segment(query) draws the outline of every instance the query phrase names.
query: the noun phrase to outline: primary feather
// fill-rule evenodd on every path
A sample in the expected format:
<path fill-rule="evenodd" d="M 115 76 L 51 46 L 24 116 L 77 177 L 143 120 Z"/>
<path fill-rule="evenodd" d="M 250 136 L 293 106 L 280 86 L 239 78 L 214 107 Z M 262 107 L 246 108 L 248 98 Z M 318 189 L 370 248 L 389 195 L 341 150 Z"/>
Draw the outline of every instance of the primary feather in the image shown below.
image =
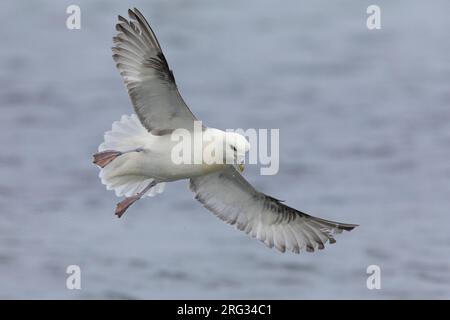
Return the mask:
<path fill-rule="evenodd" d="M 149 131 L 154 130 L 183 128 L 192 129 L 195 118 L 182 98 L 175 83 L 175 79 L 153 31 L 143 15 L 136 8 L 128 11 L 129 20 L 119 16 L 119 21 L 116 26 L 118 34 L 113 38 L 115 45 L 112 49 L 114 59 L 126 86 L 136 113 L 143 126 Z"/>

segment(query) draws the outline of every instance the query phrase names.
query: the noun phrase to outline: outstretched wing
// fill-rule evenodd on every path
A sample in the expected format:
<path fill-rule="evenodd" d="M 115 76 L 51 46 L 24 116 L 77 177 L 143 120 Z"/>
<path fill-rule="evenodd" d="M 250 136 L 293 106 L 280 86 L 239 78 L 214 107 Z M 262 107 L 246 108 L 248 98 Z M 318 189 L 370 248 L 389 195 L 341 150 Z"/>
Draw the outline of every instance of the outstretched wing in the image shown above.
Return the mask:
<path fill-rule="evenodd" d="M 190 179 L 190 189 L 196 194 L 195 198 L 221 219 L 256 238 L 272 248 L 274 246 L 282 252 L 289 250 L 298 253 L 303 249 L 310 251 L 317 249 L 323 249 L 326 242 L 335 243 L 333 234 L 351 230 L 358 225 L 334 222 L 314 217 L 285 205 L 278 200 L 257 191 L 230 165 L 224 171 Z"/>
<path fill-rule="evenodd" d="M 169 67 L 156 37 L 150 26 L 138 9 L 128 10 L 130 21 L 119 15 L 119 22 L 115 25 L 118 33 L 113 39 L 115 45 L 112 49 L 115 63 L 123 78 L 136 113 L 144 127 L 149 131 L 182 128 L 190 129 L 196 119 L 183 100 L 177 88 L 173 74 Z"/>

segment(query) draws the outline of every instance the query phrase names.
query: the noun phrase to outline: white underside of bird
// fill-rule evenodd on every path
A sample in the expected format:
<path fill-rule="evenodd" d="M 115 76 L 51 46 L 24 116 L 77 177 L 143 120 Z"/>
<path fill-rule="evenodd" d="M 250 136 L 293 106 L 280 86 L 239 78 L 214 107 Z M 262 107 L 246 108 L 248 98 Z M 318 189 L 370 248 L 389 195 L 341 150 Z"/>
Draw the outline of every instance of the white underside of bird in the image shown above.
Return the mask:
<path fill-rule="evenodd" d="M 112 130 L 105 132 L 104 141 L 98 148 L 99 153 L 106 152 L 110 150 L 118 151 L 122 154 L 116 157 L 107 165 L 101 168 L 99 176 L 103 184 L 105 184 L 108 190 L 114 190 L 117 196 L 131 196 L 143 191 L 146 186 L 153 180 L 158 184 L 146 191 L 145 195 L 152 196 L 163 191 L 166 182 L 197 177 L 223 170 L 227 164 L 225 160 L 221 163 L 214 163 L 213 159 L 204 158 L 209 154 L 203 151 L 214 141 L 225 141 L 225 136 L 233 136 L 237 134 L 212 128 L 198 131 L 192 131 L 190 136 L 193 141 L 200 141 L 202 157 L 200 163 L 195 163 L 192 154 L 191 161 L 184 163 L 174 163 L 173 158 L 174 148 L 181 143 L 173 138 L 171 134 L 155 135 L 144 128 L 136 115 L 133 114 L 129 116 L 123 115 L 120 121 L 113 122 Z M 249 143 L 242 137 L 237 137 L 244 140 L 248 150 Z"/>
<path fill-rule="evenodd" d="M 136 114 L 122 116 L 120 120 L 113 123 L 111 130 L 105 133 L 104 140 L 94 157 L 94 163 L 100 167 L 100 179 L 108 190 L 114 190 L 117 196 L 126 197 L 116 206 L 116 214 L 120 217 L 136 201 L 145 196 L 153 196 L 163 192 L 165 183 L 177 180 L 189 179 L 189 188 L 195 194 L 195 198 L 221 219 L 256 238 L 270 247 L 274 247 L 283 252 L 287 250 L 298 253 L 302 250 L 311 251 L 324 248 L 325 243 L 335 243 L 333 234 L 352 230 L 356 225 L 335 222 L 311 216 L 288 206 L 278 199 L 268 196 L 258 191 L 244 179 L 240 172 L 243 157 L 250 147 L 245 137 L 238 134 L 207 127 L 195 130 L 196 119 L 179 94 L 173 74 L 168 65 L 156 36 L 138 9 L 128 10 L 130 20 L 120 17 L 116 27 L 118 34 L 114 38 L 113 57 L 125 83 Z M 201 152 L 201 161 L 186 161 L 181 163 L 174 161 L 174 150 L 180 142 L 173 139 L 173 133 L 180 128 L 189 133 L 192 141 L 201 141 L 200 149 L 192 148 L 192 160 Z M 204 150 L 210 145 L 223 147 L 224 154 L 220 161 L 213 161 Z"/>

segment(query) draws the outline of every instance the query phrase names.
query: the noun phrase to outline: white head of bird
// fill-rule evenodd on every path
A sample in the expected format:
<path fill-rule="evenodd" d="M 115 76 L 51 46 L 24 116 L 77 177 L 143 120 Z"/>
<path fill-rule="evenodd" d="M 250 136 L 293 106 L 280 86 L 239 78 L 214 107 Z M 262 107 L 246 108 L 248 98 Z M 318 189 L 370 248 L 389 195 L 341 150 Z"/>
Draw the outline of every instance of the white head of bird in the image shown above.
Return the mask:
<path fill-rule="evenodd" d="M 245 156 L 250 149 L 250 145 L 246 138 L 242 135 L 234 132 L 226 132 L 221 130 L 208 128 L 204 134 L 204 138 L 203 141 L 205 142 L 203 155 L 206 162 L 211 162 L 227 164 L 233 164 L 238 170 L 242 172 L 244 168 Z M 216 161 L 211 161 L 213 159 Z"/>

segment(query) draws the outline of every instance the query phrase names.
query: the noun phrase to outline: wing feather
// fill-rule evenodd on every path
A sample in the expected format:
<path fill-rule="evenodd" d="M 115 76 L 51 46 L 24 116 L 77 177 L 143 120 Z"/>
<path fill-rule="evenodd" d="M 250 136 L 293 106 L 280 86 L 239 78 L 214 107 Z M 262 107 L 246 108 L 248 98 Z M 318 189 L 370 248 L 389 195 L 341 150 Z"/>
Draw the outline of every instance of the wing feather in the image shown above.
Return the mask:
<path fill-rule="evenodd" d="M 196 119 L 182 98 L 176 85 L 174 76 L 161 49 L 159 42 L 149 24 L 140 11 L 136 8 L 128 10 L 129 20 L 119 15 L 116 27 L 118 34 L 112 39 L 115 45 L 112 49 L 113 53 L 113 58 L 126 86 L 136 113 L 141 123 L 148 131 L 180 128 L 191 129 Z"/>
<path fill-rule="evenodd" d="M 230 165 L 224 171 L 190 179 L 190 188 L 195 194 L 195 198 L 221 219 L 263 242 L 269 247 L 275 247 L 283 253 L 287 250 L 298 253 L 303 249 L 309 252 L 324 249 L 326 242 L 335 243 L 333 233 L 340 233 L 344 230 L 349 231 L 358 225 L 341 223 L 315 217 L 285 205 L 279 200 L 257 191 Z"/>

